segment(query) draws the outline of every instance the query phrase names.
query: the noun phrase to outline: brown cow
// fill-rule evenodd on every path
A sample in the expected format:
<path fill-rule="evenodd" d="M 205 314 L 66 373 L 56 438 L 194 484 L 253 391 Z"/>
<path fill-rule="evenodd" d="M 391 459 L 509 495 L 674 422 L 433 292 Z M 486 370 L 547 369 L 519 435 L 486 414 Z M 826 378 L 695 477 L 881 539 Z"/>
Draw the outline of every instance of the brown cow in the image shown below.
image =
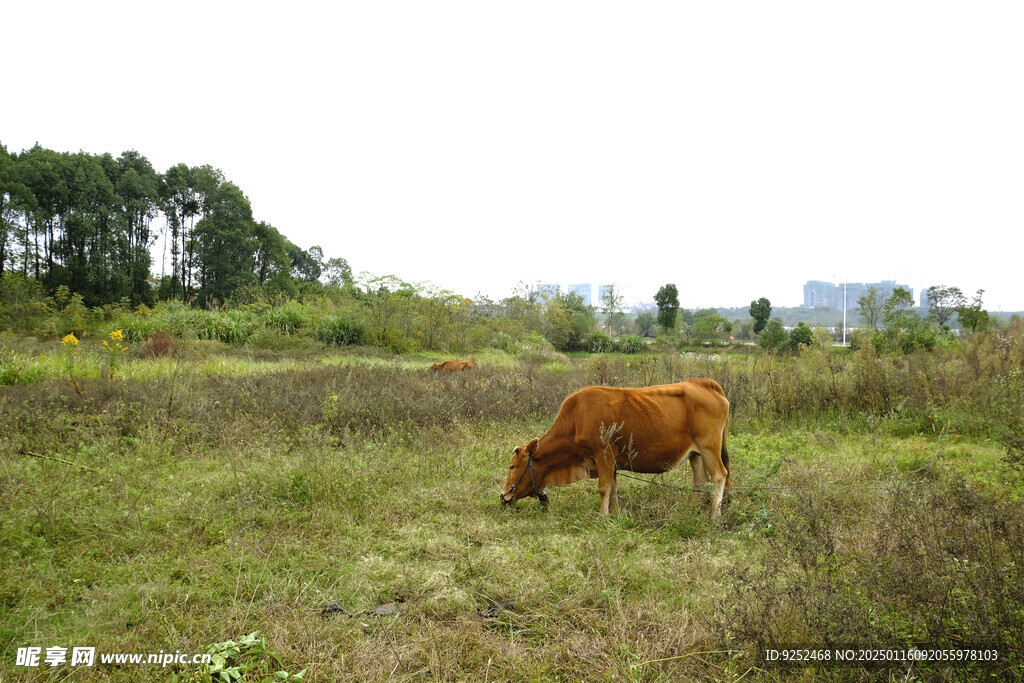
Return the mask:
<path fill-rule="evenodd" d="M 501 495 L 501 502 L 510 504 L 523 497 L 536 496 L 543 505 L 547 504 L 546 486 L 565 486 L 585 478 L 597 478 L 601 498 L 600 511 L 605 514 L 617 508 L 616 473 L 618 469 L 642 473 L 662 473 L 672 468 L 687 456 L 693 472 L 693 497 L 709 477 L 716 484 L 711 515 L 719 516 L 725 487 L 731 486 L 726 445 L 729 414 L 729 403 L 720 385 L 715 380 L 699 378 L 675 384 L 638 388 L 590 386 L 573 393 L 564 400 L 553 425 L 543 436 L 515 449 L 510 461 L 507 480 Z"/>
<path fill-rule="evenodd" d="M 432 371 L 439 372 L 447 372 L 452 373 L 464 370 L 475 369 L 479 366 L 475 360 L 451 360 L 436 364 L 430 366 Z"/>

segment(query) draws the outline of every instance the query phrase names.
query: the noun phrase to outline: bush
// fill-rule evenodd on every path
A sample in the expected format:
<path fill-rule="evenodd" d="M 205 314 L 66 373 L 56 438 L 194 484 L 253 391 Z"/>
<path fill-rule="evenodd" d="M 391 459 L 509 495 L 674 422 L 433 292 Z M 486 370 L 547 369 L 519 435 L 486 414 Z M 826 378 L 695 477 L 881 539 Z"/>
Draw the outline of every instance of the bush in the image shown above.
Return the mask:
<path fill-rule="evenodd" d="M 0 347 L 0 386 L 8 385 L 29 384 L 42 377 L 43 372 L 40 368 L 30 364 L 12 350 L 5 347 Z"/>
<path fill-rule="evenodd" d="M 117 318 L 114 322 L 115 327 L 122 330 L 126 340 L 133 342 L 141 342 L 147 339 L 161 327 L 161 321 L 152 317 L 141 315 L 134 313 L 127 313 Z"/>
<path fill-rule="evenodd" d="M 591 353 L 608 353 L 614 351 L 614 343 L 609 335 L 600 331 L 596 331 L 591 334 L 589 344 L 589 349 Z"/>
<path fill-rule="evenodd" d="M 272 308 L 264 314 L 264 323 L 269 328 L 290 335 L 305 327 L 309 324 L 309 317 L 305 311 L 300 305 L 290 303 L 285 305 Z"/>
<path fill-rule="evenodd" d="M 230 344 L 241 344 L 246 342 L 256 330 L 257 325 L 253 314 L 244 311 L 232 310 L 225 312 L 213 312 L 205 314 L 205 319 L 198 332 L 198 338 L 203 339 L 215 340 Z"/>
<path fill-rule="evenodd" d="M 632 354 L 642 353 L 645 349 L 645 345 L 643 339 L 636 335 L 624 335 L 620 338 L 619 347 L 623 353 Z"/>
<path fill-rule="evenodd" d="M 316 339 L 326 344 L 337 346 L 343 346 L 357 344 L 361 342 L 364 336 L 364 331 L 353 319 L 344 315 L 335 315 L 323 319 L 315 328 L 314 335 Z"/>
<path fill-rule="evenodd" d="M 171 337 L 165 333 L 157 331 L 149 335 L 140 350 L 140 355 L 147 358 L 157 358 L 172 354 L 176 349 L 176 345 Z"/>

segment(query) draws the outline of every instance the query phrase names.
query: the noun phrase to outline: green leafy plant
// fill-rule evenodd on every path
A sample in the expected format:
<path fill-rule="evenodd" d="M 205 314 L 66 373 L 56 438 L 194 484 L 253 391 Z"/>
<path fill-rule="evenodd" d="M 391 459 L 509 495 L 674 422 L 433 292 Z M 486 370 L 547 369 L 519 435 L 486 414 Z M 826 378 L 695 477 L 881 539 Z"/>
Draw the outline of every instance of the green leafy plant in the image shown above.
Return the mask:
<path fill-rule="evenodd" d="M 306 673 L 306 669 L 294 674 L 279 668 L 285 666 L 280 656 L 267 646 L 265 638 L 261 636 L 258 630 L 234 640 L 230 640 L 211 645 L 207 651 L 212 657 L 210 662 L 205 665 L 205 673 L 209 675 L 211 680 L 227 683 L 238 681 L 302 681 Z M 176 675 L 171 678 L 172 683 L 180 683 L 189 679 Z"/>

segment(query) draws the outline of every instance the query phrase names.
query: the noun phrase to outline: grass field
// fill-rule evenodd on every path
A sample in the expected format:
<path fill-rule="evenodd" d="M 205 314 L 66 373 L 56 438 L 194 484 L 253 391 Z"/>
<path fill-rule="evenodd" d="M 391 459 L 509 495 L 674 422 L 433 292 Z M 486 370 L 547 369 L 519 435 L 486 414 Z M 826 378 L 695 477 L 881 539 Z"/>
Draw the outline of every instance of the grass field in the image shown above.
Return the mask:
<path fill-rule="evenodd" d="M 209 668 L 181 665 L 17 666 L 17 648 L 91 646 L 99 653 L 198 653 L 258 631 L 252 648 L 228 659 L 216 680 L 288 680 L 380 680 L 1011 680 L 1022 680 L 1024 534 L 1020 478 L 1005 463 L 1006 448 L 965 405 L 974 388 L 948 380 L 965 370 L 939 362 L 880 369 L 807 357 L 787 365 L 757 357 L 517 358 L 494 352 L 480 356 L 482 369 L 449 377 L 428 373 L 429 358 L 364 352 L 249 355 L 212 343 L 183 348 L 177 357 L 123 360 L 112 380 L 99 360 L 82 358 L 75 390 L 57 350 L 49 360 L 30 348 L 40 374 L 30 383 L 0 387 L 0 642 L 0 680 L 211 680 Z M 619 516 L 599 517 L 595 481 L 552 490 L 549 510 L 530 500 L 506 510 L 497 501 L 512 447 L 546 431 L 566 394 L 588 383 L 635 385 L 684 379 L 692 375 L 718 378 L 733 402 L 730 449 L 733 485 L 719 521 L 708 517 L 709 500 L 687 500 L 688 467 L 645 481 L 619 479 Z M 793 667 L 762 660 L 764 649 L 786 645 L 903 648 L 912 644 L 999 649 L 998 662 L 905 664 L 871 667 L 814 663 Z M 878 403 L 842 409 L 878 383 Z"/>

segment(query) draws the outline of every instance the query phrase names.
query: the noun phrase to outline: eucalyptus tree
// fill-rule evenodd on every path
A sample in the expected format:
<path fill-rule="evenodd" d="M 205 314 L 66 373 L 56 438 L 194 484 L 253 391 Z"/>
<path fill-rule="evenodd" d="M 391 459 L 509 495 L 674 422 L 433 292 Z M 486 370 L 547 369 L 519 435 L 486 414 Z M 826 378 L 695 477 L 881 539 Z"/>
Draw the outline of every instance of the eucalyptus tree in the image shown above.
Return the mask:
<path fill-rule="evenodd" d="M 254 233 L 256 250 L 253 256 L 253 268 L 259 285 L 264 286 L 276 281 L 280 287 L 284 285 L 283 281 L 291 279 L 292 263 L 288 253 L 289 242 L 275 227 L 261 221 L 254 224 Z"/>
<path fill-rule="evenodd" d="M 251 206 L 249 201 L 238 186 L 229 182 L 223 182 L 205 201 L 206 215 L 197 221 L 186 251 L 193 254 L 200 287 L 198 294 L 199 304 L 204 305 L 216 300 L 222 302 L 240 287 L 257 283 L 254 271 L 254 259 L 258 246 Z"/>
<path fill-rule="evenodd" d="M 305 282 L 313 282 L 319 280 L 325 268 L 322 248 L 315 245 L 308 250 L 303 249 L 288 240 L 286 247 L 287 255 L 290 259 L 292 275 L 298 280 Z"/>
<path fill-rule="evenodd" d="M 186 298 L 190 283 L 191 265 L 186 258 L 187 248 L 195 220 L 199 213 L 199 199 L 196 191 L 194 170 L 185 164 L 181 163 L 171 167 L 160 177 L 159 189 L 162 209 L 166 217 L 171 238 L 172 282 L 180 284 L 182 297 Z M 176 293 L 176 285 L 170 292 L 173 297 Z"/>
<path fill-rule="evenodd" d="M 82 152 L 62 155 L 64 163 L 60 167 L 65 191 L 58 206 L 60 232 L 50 251 L 59 263 L 50 269 L 47 275 L 47 286 L 51 289 L 63 284 L 82 296 L 86 303 L 93 305 L 105 302 L 125 292 L 128 282 L 126 273 L 115 265 L 111 255 L 117 248 L 120 237 L 117 226 L 112 218 L 115 202 L 114 186 L 105 170 L 102 158 Z"/>
<path fill-rule="evenodd" d="M 24 273 L 33 275 L 37 281 L 48 272 L 53 263 L 51 248 L 62 205 L 66 203 L 67 190 L 61 170 L 65 162 L 59 154 L 37 144 L 30 149 L 22 152 L 18 158 L 18 175 L 35 199 L 35 205 L 26 227 L 24 250 Z"/>
<path fill-rule="evenodd" d="M 222 172 L 207 165 L 192 168 L 185 164 L 176 164 L 163 174 L 160 185 L 160 193 L 163 211 L 167 215 L 172 237 L 172 273 L 181 286 L 181 296 L 188 300 L 193 294 L 193 278 L 196 268 L 196 253 L 197 243 L 193 235 L 198 220 L 209 218 L 214 208 L 216 194 L 224 181 Z"/>
<path fill-rule="evenodd" d="M 158 175 L 146 157 L 134 150 L 124 151 L 117 160 L 113 178 L 114 188 L 121 219 L 124 226 L 128 252 L 124 255 L 130 282 L 129 295 L 133 304 L 151 300 L 148 278 L 152 261 L 150 249 L 155 239 L 152 230 L 152 222 L 158 213 L 160 202 L 160 184 Z"/>
<path fill-rule="evenodd" d="M 23 231 L 27 231 L 27 222 L 36 206 L 35 197 L 19 177 L 18 160 L 15 154 L 9 153 L 4 146 L 0 143 L 0 277 L 3 277 L 7 262 L 11 263 L 9 270 L 15 270 L 16 250 Z"/>

